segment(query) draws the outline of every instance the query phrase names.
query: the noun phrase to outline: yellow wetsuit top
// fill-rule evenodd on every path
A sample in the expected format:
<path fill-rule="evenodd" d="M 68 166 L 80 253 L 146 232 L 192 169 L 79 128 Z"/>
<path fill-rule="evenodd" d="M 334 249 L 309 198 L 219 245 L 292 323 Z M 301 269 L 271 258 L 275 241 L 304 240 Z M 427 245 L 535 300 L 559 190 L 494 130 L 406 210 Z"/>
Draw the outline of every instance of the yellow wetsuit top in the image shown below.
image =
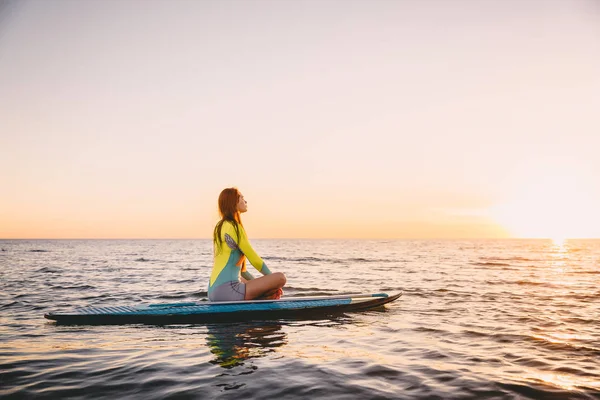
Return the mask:
<path fill-rule="evenodd" d="M 258 254 L 254 250 L 249 242 L 245 231 L 242 225 L 238 223 L 238 233 L 231 221 L 224 221 L 221 228 L 221 245 L 219 248 L 215 242 L 214 262 L 209 284 L 208 293 L 221 284 L 233 281 L 240 281 L 240 275 L 249 280 L 253 279 L 252 275 L 245 270 L 245 260 L 248 259 L 253 266 L 264 275 L 272 273 Z"/>

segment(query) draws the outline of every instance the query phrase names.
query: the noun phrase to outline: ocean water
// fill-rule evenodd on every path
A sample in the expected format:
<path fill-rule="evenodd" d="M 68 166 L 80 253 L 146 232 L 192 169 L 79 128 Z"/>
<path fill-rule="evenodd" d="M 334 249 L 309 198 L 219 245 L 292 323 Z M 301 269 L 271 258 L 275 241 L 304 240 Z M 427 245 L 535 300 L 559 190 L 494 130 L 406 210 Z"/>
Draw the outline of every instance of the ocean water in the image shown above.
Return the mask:
<path fill-rule="evenodd" d="M 0 242 L 0 398 L 262 399 L 266 398 L 295 399 L 317 398 L 338 399 L 481 399 L 488 398 L 577 399 L 600 398 L 600 240 L 555 242 L 544 240 L 415 241 L 405 240 L 253 240 L 253 245 L 272 270 L 285 272 L 289 280 L 285 295 L 317 295 L 404 291 L 404 297 L 380 310 L 346 314 L 331 318 L 296 321 L 260 321 L 233 324 L 86 326 L 59 326 L 43 318 L 44 312 L 66 310 L 74 306 L 102 306 L 203 300 L 206 296 L 206 284 L 212 263 L 210 240 L 4 240 Z"/>

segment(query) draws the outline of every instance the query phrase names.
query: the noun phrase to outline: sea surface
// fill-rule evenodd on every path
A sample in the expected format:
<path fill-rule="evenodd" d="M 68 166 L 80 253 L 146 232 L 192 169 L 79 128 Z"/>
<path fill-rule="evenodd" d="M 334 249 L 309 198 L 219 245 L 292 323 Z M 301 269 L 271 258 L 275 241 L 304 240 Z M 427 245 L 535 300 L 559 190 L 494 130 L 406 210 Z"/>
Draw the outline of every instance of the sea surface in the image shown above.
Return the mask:
<path fill-rule="evenodd" d="M 254 240 L 253 245 L 272 270 L 287 274 L 286 296 L 329 295 L 404 291 L 403 297 L 383 309 L 314 320 L 181 325 L 61 326 L 42 318 L 45 312 L 67 310 L 74 306 L 103 306 L 204 300 L 212 261 L 211 240 L 0 240 L 0 398 L 213 399 L 489 399 L 600 399 L 600 239 L 556 242 L 548 240 L 478 240 L 474 241 L 380 240 Z"/>

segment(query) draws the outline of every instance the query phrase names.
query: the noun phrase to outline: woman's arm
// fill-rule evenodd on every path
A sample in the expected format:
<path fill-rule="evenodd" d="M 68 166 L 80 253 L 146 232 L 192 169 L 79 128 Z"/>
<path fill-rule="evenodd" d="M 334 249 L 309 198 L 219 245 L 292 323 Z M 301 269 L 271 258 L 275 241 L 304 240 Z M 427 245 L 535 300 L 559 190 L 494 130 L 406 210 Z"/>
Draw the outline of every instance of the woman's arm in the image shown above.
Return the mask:
<path fill-rule="evenodd" d="M 248 240 L 247 236 L 243 227 L 240 227 L 240 237 L 238 245 L 240 249 L 254 267 L 255 268 L 264 275 L 268 275 L 272 273 L 271 272 L 262 259 L 254 250 L 250 244 Z"/>
<path fill-rule="evenodd" d="M 249 272 L 247 270 L 243 270 L 241 273 L 241 276 L 247 281 L 249 281 L 255 279 L 253 275 Z"/>
<path fill-rule="evenodd" d="M 244 228 L 240 225 L 239 228 L 239 237 L 232 223 L 228 222 L 223 225 L 223 233 L 224 241 L 227 242 L 228 246 L 233 249 L 238 248 L 252 265 L 256 269 L 264 275 L 269 275 L 271 272 L 262 259 L 253 249 L 249 242 Z"/>

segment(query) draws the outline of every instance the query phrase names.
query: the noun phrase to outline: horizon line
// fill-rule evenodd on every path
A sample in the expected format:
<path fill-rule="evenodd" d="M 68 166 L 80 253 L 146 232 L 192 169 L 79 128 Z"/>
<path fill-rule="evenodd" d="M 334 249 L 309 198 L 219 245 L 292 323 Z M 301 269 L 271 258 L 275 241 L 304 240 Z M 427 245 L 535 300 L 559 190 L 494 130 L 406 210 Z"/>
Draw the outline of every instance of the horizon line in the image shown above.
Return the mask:
<path fill-rule="evenodd" d="M 433 237 L 429 238 L 419 237 L 392 237 L 384 238 L 380 237 L 376 238 L 364 237 L 319 237 L 315 238 L 307 237 L 256 237 L 251 240 L 424 240 L 508 240 L 554 240 L 557 238 L 549 237 Z M 117 237 L 113 238 L 109 237 L 90 237 L 72 238 L 68 237 L 60 238 L 54 238 L 34 237 L 30 238 L 24 237 L 18 238 L 0 238 L 0 241 L 17 240 L 211 240 L 213 237 Z M 600 237 L 561 237 L 560 240 L 600 240 Z"/>

